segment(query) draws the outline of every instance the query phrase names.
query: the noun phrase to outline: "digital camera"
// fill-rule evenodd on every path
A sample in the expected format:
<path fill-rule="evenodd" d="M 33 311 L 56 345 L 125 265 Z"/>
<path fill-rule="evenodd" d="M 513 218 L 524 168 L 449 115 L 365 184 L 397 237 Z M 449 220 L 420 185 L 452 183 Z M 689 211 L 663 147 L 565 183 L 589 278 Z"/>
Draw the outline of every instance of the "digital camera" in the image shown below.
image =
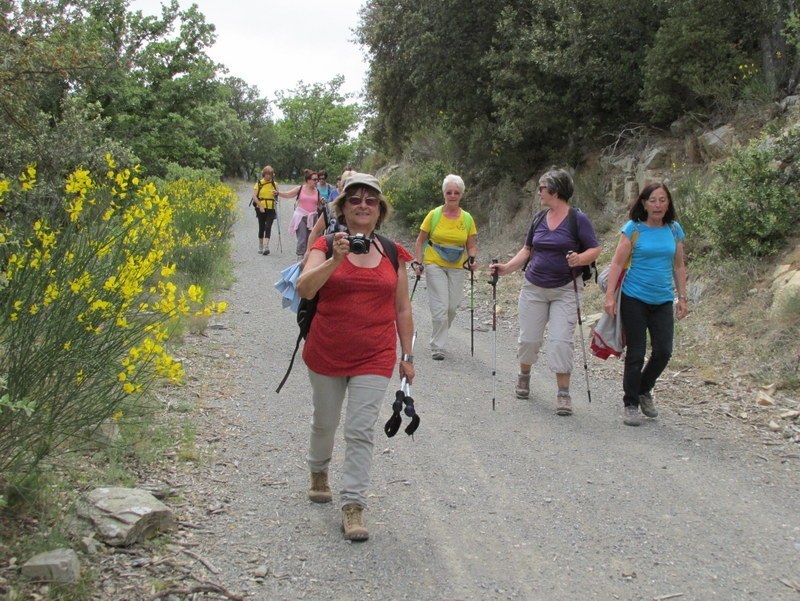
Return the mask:
<path fill-rule="evenodd" d="M 360 233 L 357 234 L 345 236 L 349 243 L 349 251 L 354 254 L 365 254 L 369 253 L 371 240 Z"/>

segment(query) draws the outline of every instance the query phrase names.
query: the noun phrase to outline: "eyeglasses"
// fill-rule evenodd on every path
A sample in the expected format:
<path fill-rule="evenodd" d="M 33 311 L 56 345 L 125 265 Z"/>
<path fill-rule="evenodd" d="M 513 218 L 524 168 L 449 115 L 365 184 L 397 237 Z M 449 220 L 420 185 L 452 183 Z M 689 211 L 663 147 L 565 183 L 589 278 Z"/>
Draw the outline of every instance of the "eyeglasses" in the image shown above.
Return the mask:
<path fill-rule="evenodd" d="M 353 206 L 358 206 L 365 202 L 369 207 L 374 207 L 378 205 L 380 201 L 378 198 L 372 197 L 367 197 L 351 196 L 346 199 L 348 203 Z"/>
<path fill-rule="evenodd" d="M 545 185 L 541 185 L 538 187 L 538 191 L 540 192 L 548 190 L 547 186 Z"/>
<path fill-rule="evenodd" d="M 326 179 L 326 176 L 322 175 L 318 176 L 318 179 Z"/>
<path fill-rule="evenodd" d="M 308 179 L 311 181 L 315 181 L 315 182 L 319 180 L 315 177 L 312 177 Z"/>

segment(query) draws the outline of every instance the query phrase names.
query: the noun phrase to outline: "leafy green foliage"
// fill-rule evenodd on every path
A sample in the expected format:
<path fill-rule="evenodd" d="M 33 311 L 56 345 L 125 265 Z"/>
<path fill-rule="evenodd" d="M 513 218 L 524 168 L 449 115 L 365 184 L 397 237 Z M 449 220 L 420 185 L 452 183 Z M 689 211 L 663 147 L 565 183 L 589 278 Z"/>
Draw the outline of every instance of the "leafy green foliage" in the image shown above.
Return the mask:
<path fill-rule="evenodd" d="M 682 0 L 670 5 L 670 12 L 660 25 L 652 47 L 647 54 L 642 95 L 642 105 L 658 123 L 668 122 L 688 111 L 721 109 L 730 111 L 737 96 L 736 89 L 741 80 L 736 78 L 740 65 L 751 64 L 759 49 L 759 36 L 765 29 L 763 10 L 758 3 L 744 3 L 727 0 Z"/>
<path fill-rule="evenodd" d="M 416 164 L 413 168 L 398 169 L 389 176 L 383 184 L 383 190 L 389 202 L 402 217 L 405 225 L 414 227 L 420 224 L 429 211 L 442 203 L 442 182 L 445 176 L 452 171 L 448 165 L 440 161 L 432 160 Z"/>
<path fill-rule="evenodd" d="M 205 53 L 215 40 L 214 28 L 194 6 L 182 11 L 175 0 L 165 3 L 159 18 L 128 11 L 126 0 L 67 0 L 56 3 L 44 2 L 30 3 L 8 2 L 0 27 L 0 53 L 4 58 L 0 71 L 0 171 L 19 172 L 35 156 L 39 165 L 40 193 L 54 199 L 58 182 L 76 166 L 91 168 L 108 151 L 119 157 L 129 155 L 133 162 L 141 162 L 150 175 L 163 175 L 170 162 L 197 168 L 211 167 L 229 175 L 249 175 L 259 168 L 269 142 L 269 106 L 256 89 L 235 78 L 221 78 L 222 71 Z"/>
<path fill-rule="evenodd" d="M 767 139 L 756 140 L 746 147 L 735 152 L 733 156 L 720 166 L 718 171 L 720 178 L 689 207 L 686 220 L 690 235 L 706 241 L 708 250 L 718 256 L 746 257 L 771 255 L 781 249 L 790 233 L 796 230 L 800 215 L 800 198 L 798 194 L 798 179 L 795 171 L 780 161 L 793 161 L 800 144 L 800 130 L 794 130 L 778 141 Z"/>
<path fill-rule="evenodd" d="M 350 137 L 360 121 L 361 109 L 357 104 L 349 103 L 350 96 L 340 91 L 344 81 L 343 76 L 336 76 L 327 83 L 305 84 L 301 81 L 293 91 L 278 93 L 278 107 L 284 116 L 275 126 L 275 145 L 270 154 L 273 166 L 285 177 L 298 178 L 305 168 L 316 169 L 327 169 L 330 174 L 340 173 L 344 165 L 351 162 L 355 144 Z"/>

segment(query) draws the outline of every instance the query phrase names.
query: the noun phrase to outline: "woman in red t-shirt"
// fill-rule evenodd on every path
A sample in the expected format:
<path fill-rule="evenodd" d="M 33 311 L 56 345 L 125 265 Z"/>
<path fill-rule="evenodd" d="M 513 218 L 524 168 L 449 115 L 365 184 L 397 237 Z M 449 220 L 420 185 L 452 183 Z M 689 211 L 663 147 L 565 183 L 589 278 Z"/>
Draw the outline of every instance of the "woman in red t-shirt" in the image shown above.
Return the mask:
<path fill-rule="evenodd" d="M 317 308 L 303 351 L 312 387 L 314 408 L 308 457 L 312 480 L 308 495 L 312 502 L 324 503 L 333 500 L 327 478 L 344 397 L 348 396 L 344 428 L 346 446 L 342 477 L 342 524 L 345 540 L 366 541 L 369 535 L 362 518 L 373 453 L 375 424 L 397 360 L 397 340 L 399 336 L 402 355 L 398 373 L 410 383 L 414 377 L 412 349 L 413 322 L 405 264 L 413 258 L 405 249 L 397 245 L 398 266 L 396 271 L 375 233 L 388 214 L 388 205 L 375 176 L 356 172 L 348 178 L 340 195 L 331 204 L 331 210 L 348 231 L 334 234 L 332 257 L 326 259 L 327 237 L 320 237 L 313 245 L 297 285 L 298 294 L 309 300 L 319 293 Z M 366 253 L 351 253 L 348 237 L 360 234 L 370 241 Z"/>

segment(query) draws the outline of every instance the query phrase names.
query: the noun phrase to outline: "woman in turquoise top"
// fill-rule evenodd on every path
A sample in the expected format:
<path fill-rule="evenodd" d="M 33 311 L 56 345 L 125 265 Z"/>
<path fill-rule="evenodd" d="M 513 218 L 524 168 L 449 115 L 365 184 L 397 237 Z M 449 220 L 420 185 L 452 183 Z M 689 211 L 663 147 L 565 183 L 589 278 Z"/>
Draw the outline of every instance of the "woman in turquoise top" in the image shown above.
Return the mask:
<path fill-rule="evenodd" d="M 686 274 L 683 243 L 684 233 L 677 221 L 671 195 L 665 183 L 654 183 L 645 187 L 629 211 L 630 220 L 623 228 L 611 265 L 608 290 L 604 300 L 604 310 L 613 317 L 620 310 L 627 347 L 623 380 L 624 424 L 637 427 L 641 422 L 639 410 L 647 417 L 655 418 L 658 414 L 652 395 L 652 389 L 671 358 L 674 332 L 674 315 L 680 320 L 688 314 L 686 291 Z M 618 279 L 630 256 L 631 264 L 623 281 L 620 307 L 616 306 L 615 293 Z M 648 331 L 651 339 L 651 353 L 646 365 L 644 361 Z M 673 281 L 677 291 L 677 307 L 672 306 L 675 296 Z"/>

